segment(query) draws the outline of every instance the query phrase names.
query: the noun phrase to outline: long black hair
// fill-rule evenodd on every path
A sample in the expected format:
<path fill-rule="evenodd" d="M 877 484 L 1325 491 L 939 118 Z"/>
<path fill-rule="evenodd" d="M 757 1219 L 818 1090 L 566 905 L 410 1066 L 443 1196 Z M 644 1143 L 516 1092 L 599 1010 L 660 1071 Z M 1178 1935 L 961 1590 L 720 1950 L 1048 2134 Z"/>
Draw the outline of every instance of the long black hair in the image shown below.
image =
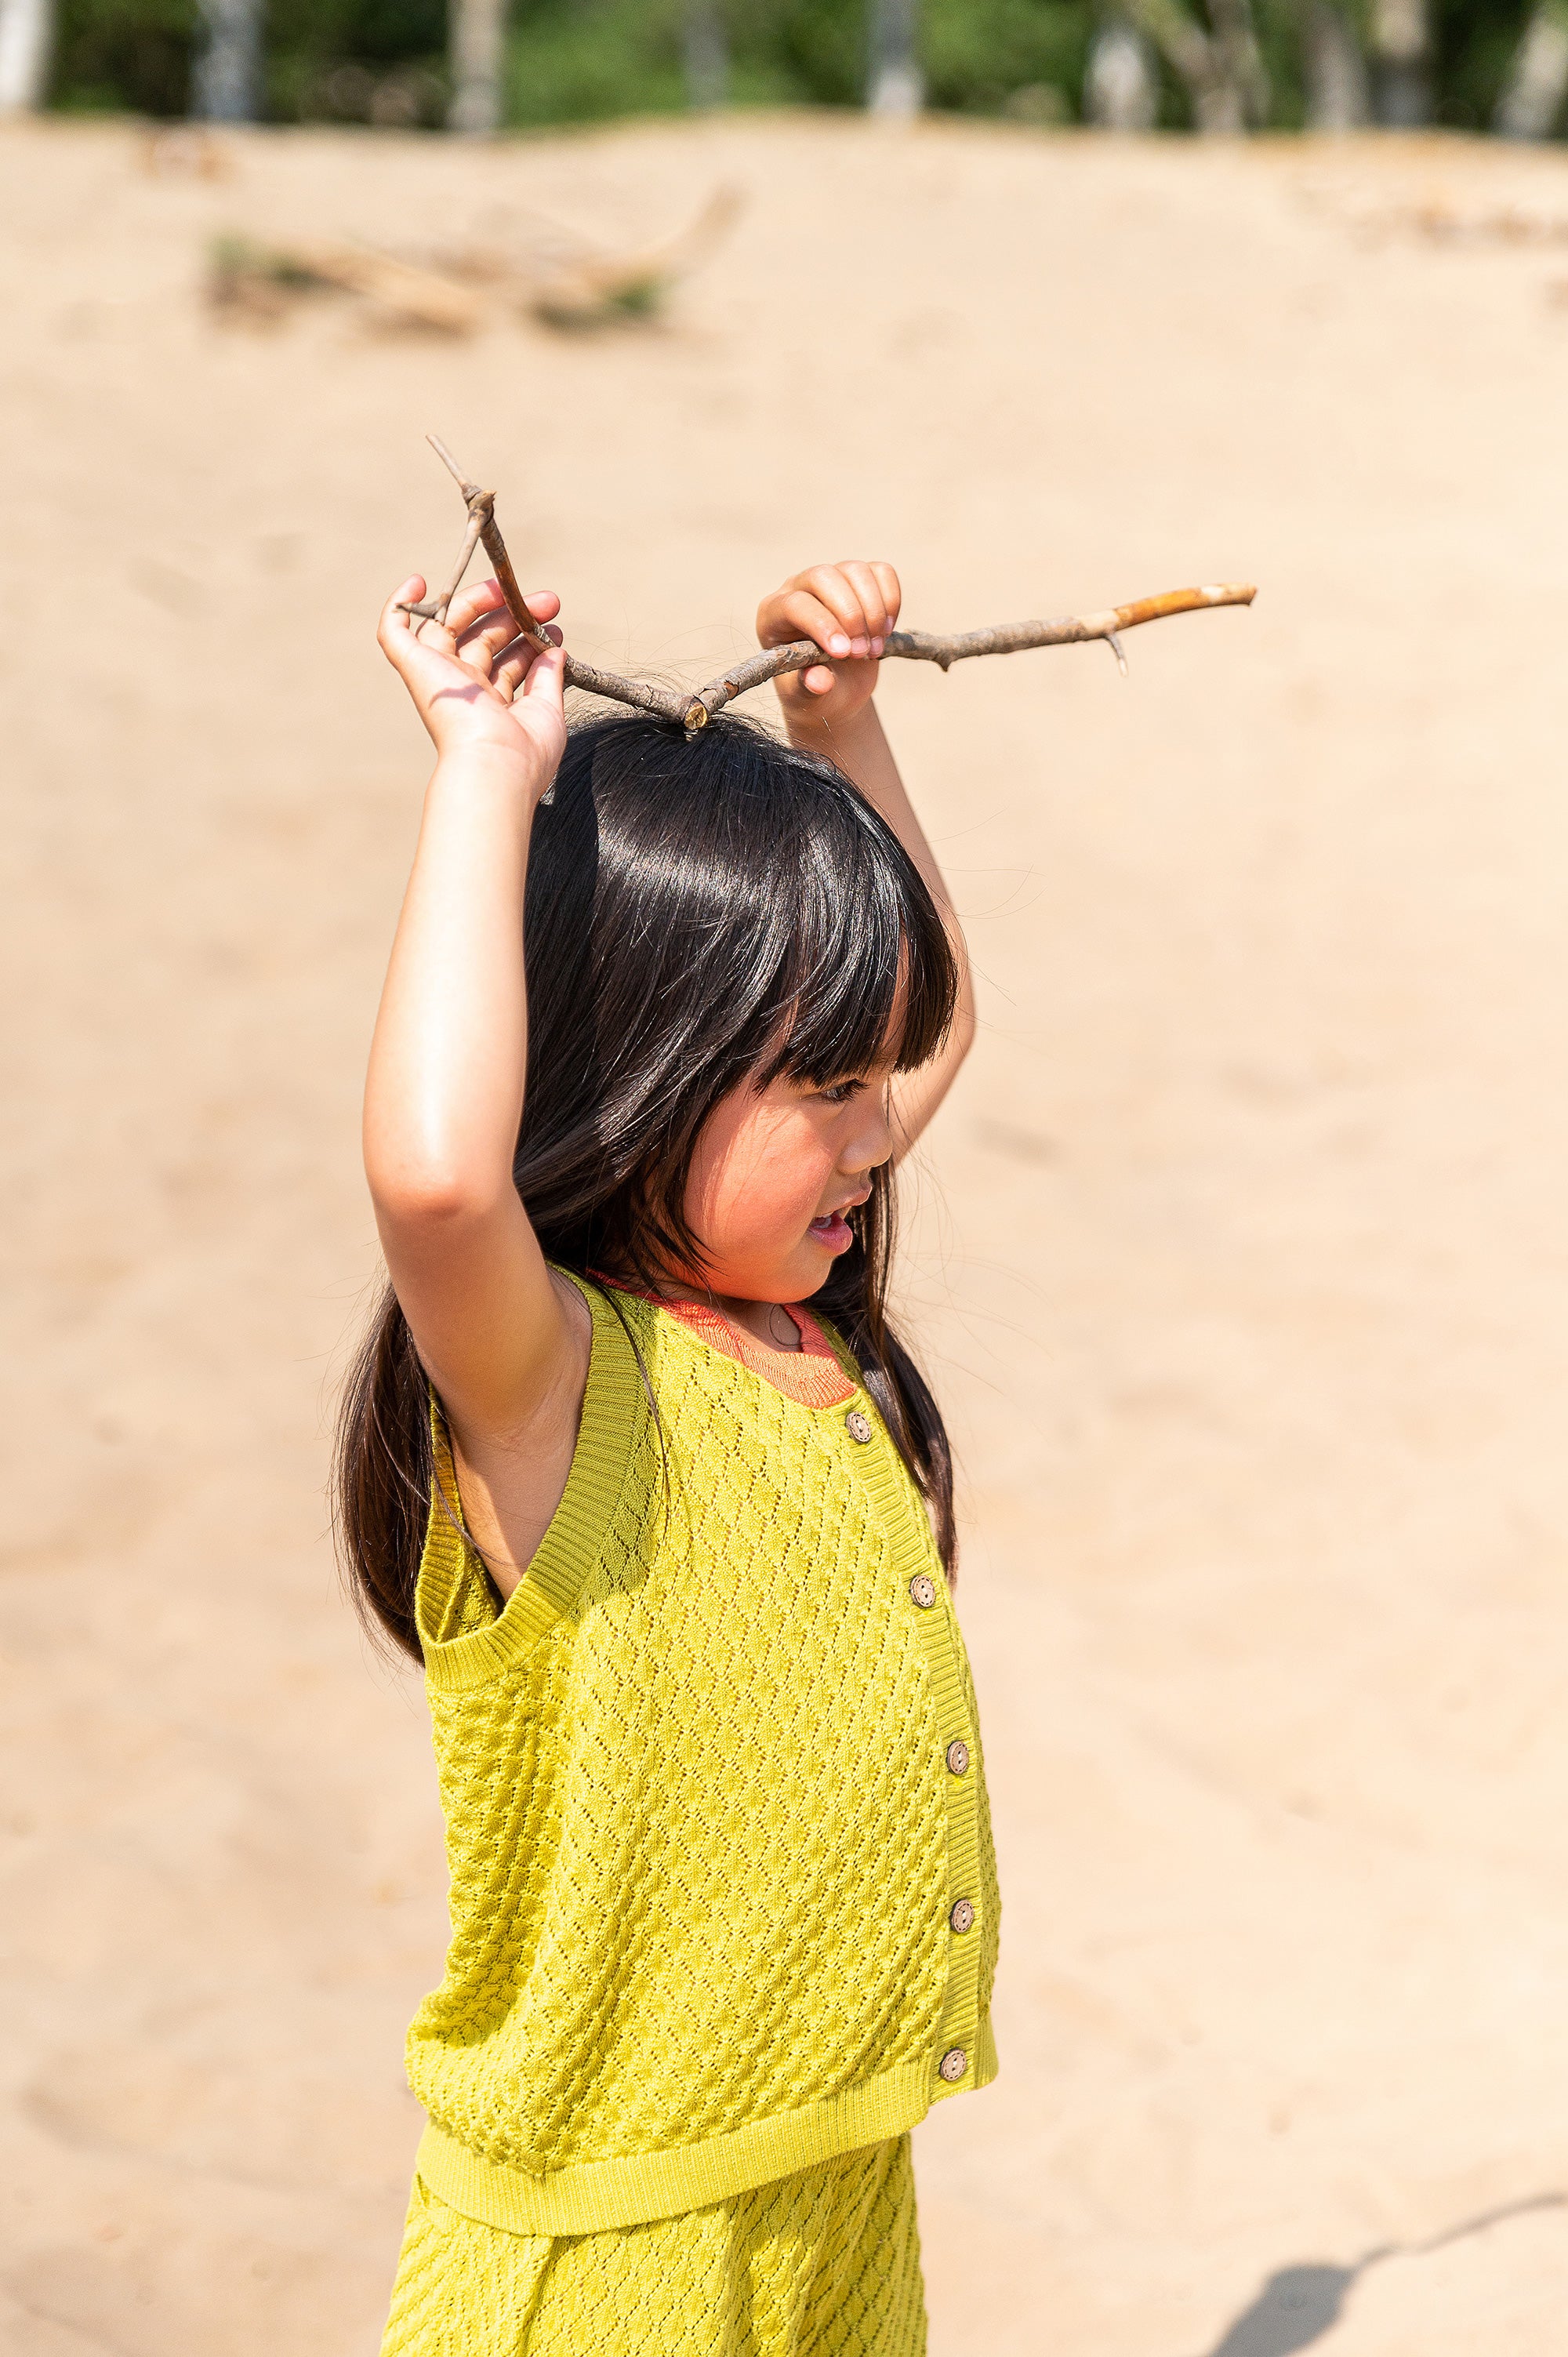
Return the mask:
<path fill-rule="evenodd" d="M 953 1018 L 959 973 L 943 922 L 918 870 L 892 831 L 838 770 L 730 716 L 687 740 L 643 717 L 598 719 L 574 728 L 551 795 L 535 814 L 523 907 L 529 1050 L 513 1178 L 546 1257 L 585 1278 L 595 1271 L 658 1292 L 673 1271 L 701 1270 L 703 1248 L 685 1220 L 684 1196 L 695 1141 L 718 1102 L 749 1076 L 760 1089 L 780 1074 L 825 1086 L 882 1060 L 897 1018 L 897 1068 L 911 1071 L 937 1052 Z M 336 1523 L 357 1601 L 406 1652 L 421 1658 L 413 1602 L 434 1473 L 427 1379 L 395 1295 L 388 1286 L 350 1372 L 338 1418 Z M 850 1217 L 855 1238 L 813 1301 L 846 1343 L 929 1509 L 944 1564 L 955 1560 L 951 1458 L 945 1427 L 925 1379 L 888 1324 L 886 1303 L 896 1223 L 892 1176 L 886 1164 L 871 1172 L 872 1196 Z"/>

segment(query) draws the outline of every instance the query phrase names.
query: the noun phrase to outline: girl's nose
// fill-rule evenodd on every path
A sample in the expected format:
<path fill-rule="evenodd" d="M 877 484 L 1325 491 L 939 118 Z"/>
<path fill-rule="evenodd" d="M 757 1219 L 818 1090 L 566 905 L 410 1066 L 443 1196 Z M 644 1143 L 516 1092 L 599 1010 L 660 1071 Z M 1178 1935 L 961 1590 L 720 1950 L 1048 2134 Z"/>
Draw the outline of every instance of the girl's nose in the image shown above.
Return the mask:
<path fill-rule="evenodd" d="M 866 1108 L 866 1118 L 857 1127 L 853 1140 L 841 1159 L 841 1166 L 850 1177 L 860 1175 L 889 1160 L 894 1142 L 886 1106 L 879 1103 Z"/>

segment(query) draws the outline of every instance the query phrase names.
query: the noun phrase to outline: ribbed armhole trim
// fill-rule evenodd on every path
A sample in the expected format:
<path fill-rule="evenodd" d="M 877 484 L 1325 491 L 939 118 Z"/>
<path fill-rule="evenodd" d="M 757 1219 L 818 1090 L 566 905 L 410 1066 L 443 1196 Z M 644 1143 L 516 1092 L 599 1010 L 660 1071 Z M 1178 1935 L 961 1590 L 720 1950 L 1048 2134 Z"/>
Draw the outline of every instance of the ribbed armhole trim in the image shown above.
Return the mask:
<path fill-rule="evenodd" d="M 416 1606 L 427 1684 L 446 1692 L 479 1685 L 522 1655 L 571 1605 L 597 1557 L 641 1443 L 648 1413 L 647 1396 L 631 1343 L 614 1308 L 593 1287 L 578 1285 L 593 1318 L 591 1351 L 577 1440 L 564 1495 L 525 1575 L 493 1623 L 450 1638 L 443 1635 L 469 1550 L 450 1515 L 457 1495 L 450 1446 L 437 1403 L 431 1400 L 437 1479 L 416 1591 Z"/>
<path fill-rule="evenodd" d="M 681 2149 L 581 2164 L 537 2177 L 489 2159 L 432 2124 L 425 2130 L 415 2159 L 418 2174 L 439 2199 L 468 2217 L 519 2233 L 558 2234 L 604 2232 L 682 2214 L 865 2147 L 904 2134 L 924 2116 L 932 2099 L 931 2073 L 922 2062 L 902 2065 L 836 2097 Z"/>

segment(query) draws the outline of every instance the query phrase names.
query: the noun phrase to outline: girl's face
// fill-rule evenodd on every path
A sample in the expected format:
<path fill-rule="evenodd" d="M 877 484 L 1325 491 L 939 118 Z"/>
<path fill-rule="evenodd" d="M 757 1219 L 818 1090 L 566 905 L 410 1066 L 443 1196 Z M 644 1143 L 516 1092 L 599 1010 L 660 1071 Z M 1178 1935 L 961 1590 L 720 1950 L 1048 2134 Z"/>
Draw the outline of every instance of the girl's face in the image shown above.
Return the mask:
<path fill-rule="evenodd" d="M 845 1214 L 871 1193 L 870 1173 L 893 1151 L 887 1110 L 890 1062 L 825 1087 L 781 1075 L 759 1092 L 748 1080 L 720 1101 L 698 1136 L 687 1183 L 685 1216 L 709 1255 L 702 1285 L 722 1297 L 787 1304 L 810 1298 L 826 1280 L 834 1261 L 854 1241 Z"/>

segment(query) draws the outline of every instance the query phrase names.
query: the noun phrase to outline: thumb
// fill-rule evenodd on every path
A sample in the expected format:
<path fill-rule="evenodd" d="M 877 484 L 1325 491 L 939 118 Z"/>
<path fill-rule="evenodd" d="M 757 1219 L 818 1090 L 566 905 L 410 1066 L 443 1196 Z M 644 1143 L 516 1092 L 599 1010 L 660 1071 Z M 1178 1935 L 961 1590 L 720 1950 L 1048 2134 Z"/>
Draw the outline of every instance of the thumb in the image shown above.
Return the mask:
<path fill-rule="evenodd" d="M 403 679 L 408 677 L 408 662 L 416 646 L 416 619 L 404 610 L 408 605 L 423 597 L 425 587 L 424 576 L 413 576 L 403 581 L 383 606 L 378 621 L 377 640 L 384 654 Z"/>

